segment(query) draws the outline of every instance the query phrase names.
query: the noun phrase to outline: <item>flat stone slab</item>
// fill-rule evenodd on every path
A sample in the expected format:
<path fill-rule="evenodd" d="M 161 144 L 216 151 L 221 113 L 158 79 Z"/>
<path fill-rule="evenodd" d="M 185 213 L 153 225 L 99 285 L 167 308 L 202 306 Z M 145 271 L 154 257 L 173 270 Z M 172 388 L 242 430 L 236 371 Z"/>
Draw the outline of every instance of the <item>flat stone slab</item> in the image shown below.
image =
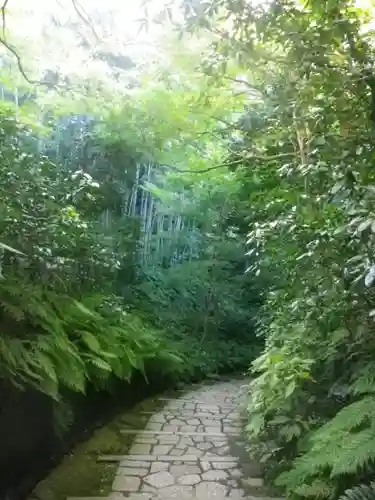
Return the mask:
<path fill-rule="evenodd" d="M 150 462 L 146 461 L 132 460 L 123 460 L 120 462 L 120 466 L 121 468 L 126 467 L 136 468 L 147 469 L 150 467 Z"/>
<path fill-rule="evenodd" d="M 152 500 L 153 496 L 151 493 L 146 493 L 142 492 L 144 493 L 133 493 L 129 496 L 126 497 L 126 500 Z M 124 500 L 125 497 L 123 495 L 122 498 L 119 500 Z M 116 500 L 115 498 L 114 500 Z"/>
<path fill-rule="evenodd" d="M 224 500 L 228 492 L 228 488 L 223 484 L 215 482 L 207 481 L 203 481 L 196 486 L 195 493 L 197 500 L 207 500 L 211 499 Z"/>
<path fill-rule="evenodd" d="M 210 470 L 202 474 L 202 479 L 206 481 L 219 481 L 224 480 L 228 478 L 228 473 L 224 470 Z"/>
<path fill-rule="evenodd" d="M 105 500 L 109 497 L 103 496 L 99 496 L 95 497 L 94 496 L 90 497 L 67 497 L 67 500 Z"/>
<path fill-rule="evenodd" d="M 167 470 L 170 468 L 170 464 L 165 462 L 153 462 L 151 465 L 150 473 L 153 474 L 151 473 L 159 472 L 163 470 Z"/>
<path fill-rule="evenodd" d="M 193 485 L 198 484 L 201 480 L 200 476 L 197 474 L 191 474 L 193 475 L 188 475 L 182 476 L 177 480 L 178 484 L 183 485 Z"/>
<path fill-rule="evenodd" d="M 97 461 L 100 462 L 120 462 L 125 461 L 127 462 L 136 461 L 140 463 L 149 461 L 153 461 L 157 459 L 157 457 L 146 455 L 101 455 L 97 457 Z"/>
<path fill-rule="evenodd" d="M 264 486 L 264 482 L 262 478 L 254 477 L 250 477 L 246 478 L 241 478 L 241 480 L 242 484 L 246 487 L 262 487 Z"/>
<path fill-rule="evenodd" d="M 148 468 L 130 467 L 122 466 L 121 465 L 117 471 L 117 475 L 131 476 L 135 476 L 142 477 L 147 475 L 148 473 Z"/>
<path fill-rule="evenodd" d="M 181 477 L 184 477 L 192 475 L 200 475 L 201 473 L 201 468 L 196 464 L 185 464 L 187 463 L 180 465 L 171 465 L 169 470 L 174 477 L 178 479 Z"/>
<path fill-rule="evenodd" d="M 155 473 L 154 473 L 147 476 L 144 480 L 144 482 L 156 488 L 160 488 L 173 485 L 175 483 L 175 479 L 174 477 L 170 472 L 166 471 L 160 471 Z"/>
<path fill-rule="evenodd" d="M 135 492 L 139 490 L 141 483 L 141 478 L 134 476 L 130 476 L 116 475 L 115 479 L 114 479 L 112 487 L 113 491 L 122 492 Z"/>

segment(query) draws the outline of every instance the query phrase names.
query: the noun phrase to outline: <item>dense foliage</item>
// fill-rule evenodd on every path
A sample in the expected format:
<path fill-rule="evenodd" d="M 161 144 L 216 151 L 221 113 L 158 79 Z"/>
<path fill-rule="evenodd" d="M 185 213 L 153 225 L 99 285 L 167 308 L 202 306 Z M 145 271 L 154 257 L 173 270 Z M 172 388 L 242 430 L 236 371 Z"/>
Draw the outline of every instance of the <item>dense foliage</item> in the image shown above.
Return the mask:
<path fill-rule="evenodd" d="M 61 385 L 77 391 L 84 391 L 87 381 L 102 385 L 113 374 L 128 381 L 133 369 L 143 369 L 144 361 L 155 356 L 167 357 L 171 362 L 178 362 L 177 356 L 168 358 L 168 351 L 163 345 L 163 334 L 145 326 L 139 318 L 121 308 L 121 299 L 113 295 L 116 274 L 124 260 L 125 247 L 121 247 L 121 238 L 115 244 L 101 230 L 97 219 L 99 215 L 96 201 L 100 196 L 100 187 L 86 172 L 65 170 L 33 150 L 32 143 L 33 132 L 5 111 L 1 118 L 2 180 L 2 240 L 12 248 L 3 248 L 1 292 L 1 370 L 2 376 L 23 387 L 28 383 L 57 399 Z"/>
<path fill-rule="evenodd" d="M 2 158 L 0 173 L 1 206 L 0 357 L 0 376 L 3 381 L 23 390 L 35 389 L 52 397 L 71 422 L 71 412 L 66 412 L 70 391 L 85 393 L 87 388 L 110 389 L 115 378 L 130 382 L 134 372 L 142 372 L 149 381 L 167 379 L 172 384 L 245 368 L 256 351 L 253 322 L 260 299 L 256 286 L 244 273 L 246 233 L 233 228 L 228 215 L 236 210 L 238 182 L 228 170 L 220 179 L 208 172 L 203 176 L 195 172 L 209 166 L 222 156 L 222 147 L 214 148 L 204 132 L 217 130 L 217 119 L 211 117 L 218 109 L 223 117 L 239 106 L 235 98 L 230 109 L 225 110 L 222 105 L 225 98 L 209 86 L 203 74 L 197 87 L 181 46 L 180 68 L 153 66 L 129 88 L 125 85 L 117 95 L 94 79 L 77 88 L 38 88 L 36 93 L 24 81 L 26 101 L 4 97 L 0 112 L 0 143 Z M 13 83 L 20 69 L 9 63 L 3 86 Z M 201 88 L 211 93 L 212 101 L 201 104 Z M 177 70 L 185 81 L 185 92 L 175 80 Z M 199 121 L 194 115 L 204 111 L 207 116 Z"/>
<path fill-rule="evenodd" d="M 248 436 L 251 451 L 264 462 L 271 478 L 293 498 L 336 498 L 348 488 L 362 482 L 369 485 L 374 476 L 375 345 L 373 340 L 374 298 L 374 129 L 375 77 L 373 73 L 374 50 L 372 25 L 373 11 L 348 0 L 298 2 L 287 0 L 277 0 L 264 4 L 241 1 L 223 0 L 218 2 L 184 2 L 185 29 L 209 31 L 214 37 L 211 71 L 224 77 L 233 76 L 233 59 L 241 64 L 249 86 L 256 90 L 261 99 L 250 103 L 237 126 L 242 133 L 242 143 L 230 155 L 242 186 L 241 200 L 246 200 L 250 230 L 248 239 L 249 253 L 257 257 L 248 270 L 267 286 L 267 297 L 260 320 L 260 331 L 265 339 L 266 348 L 253 364 L 254 379 L 250 387 Z M 362 486 L 346 492 L 347 498 L 370 494 L 372 489 Z"/>

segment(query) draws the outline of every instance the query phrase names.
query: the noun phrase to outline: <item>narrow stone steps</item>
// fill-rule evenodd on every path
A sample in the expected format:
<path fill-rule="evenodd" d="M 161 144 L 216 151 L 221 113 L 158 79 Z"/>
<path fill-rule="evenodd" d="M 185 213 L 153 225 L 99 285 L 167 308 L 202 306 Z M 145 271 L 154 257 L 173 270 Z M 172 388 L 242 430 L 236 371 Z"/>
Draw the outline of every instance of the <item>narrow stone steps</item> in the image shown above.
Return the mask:
<path fill-rule="evenodd" d="M 210 432 L 192 432 L 174 431 L 150 430 L 144 429 L 140 430 L 132 429 L 120 429 L 121 434 L 132 434 L 141 436 L 152 435 L 171 436 L 176 435 L 174 436 L 197 437 L 220 437 L 224 438 L 229 435 L 232 436 L 237 436 L 237 433 Z"/>
<path fill-rule="evenodd" d="M 218 406 L 223 409 L 231 409 L 235 410 L 239 407 L 237 405 L 233 405 L 226 403 L 218 401 L 217 402 L 213 400 L 212 402 L 201 401 L 193 399 L 187 399 L 177 398 L 179 399 L 171 398 L 166 398 L 160 397 L 157 401 L 161 401 L 173 403 L 177 406 L 177 403 L 186 404 L 193 404 L 196 406 L 200 406 L 215 410 Z M 167 408 L 168 410 L 168 405 Z"/>
<path fill-rule="evenodd" d="M 163 455 L 100 455 L 97 459 L 97 461 L 102 462 L 119 462 L 124 461 L 153 462 L 155 461 L 164 462 L 215 462 L 231 463 L 239 461 L 237 457 L 229 456 L 220 456 L 207 454 L 207 455 L 199 457 L 195 455 L 183 455 L 179 456 Z"/>
<path fill-rule="evenodd" d="M 210 386 L 199 386 L 195 392 L 181 394 L 181 398 L 163 397 L 157 399 L 161 407 L 150 413 L 147 407 L 140 412 L 138 425 L 146 425 L 145 429 L 138 429 L 124 420 L 121 434 L 135 436 L 128 454 L 103 454 L 97 457 L 98 462 L 115 463 L 117 469 L 112 485 L 112 493 L 107 496 L 97 497 L 72 497 L 66 500 L 238 500 L 281 500 L 270 496 L 262 477 L 262 471 L 258 463 L 251 461 L 246 453 L 242 435 L 241 412 L 245 394 L 239 387 L 238 382 L 233 382 L 233 390 L 227 383 Z"/>
<path fill-rule="evenodd" d="M 130 494 L 125 497 L 121 494 L 123 493 L 114 491 L 110 495 L 97 497 L 96 496 L 88 497 L 67 497 L 66 500 L 126 500 L 144 500 L 151 500 L 155 498 L 161 498 L 157 497 L 152 493 L 144 493 L 130 492 Z M 254 498 L 258 498 L 261 500 L 286 500 L 282 497 L 270 497 L 259 495 L 252 494 L 251 496 L 245 496 L 241 497 L 241 500 L 253 500 Z M 195 500 L 193 497 L 191 500 Z M 206 500 L 211 500 L 210 498 Z"/>
<path fill-rule="evenodd" d="M 152 493 L 142 493 L 130 492 L 130 494 L 125 497 L 120 492 L 116 492 L 116 491 L 107 496 L 77 497 L 67 497 L 66 500 L 124 500 L 126 497 L 126 500 L 152 500 L 156 496 Z M 261 495 L 252 494 L 251 496 L 245 496 L 241 497 L 241 500 L 253 500 L 254 498 L 258 498 L 262 500 L 286 500 L 282 497 L 272 497 Z M 193 497 L 191 500 L 195 500 Z M 206 500 L 211 500 L 210 498 Z"/>
<path fill-rule="evenodd" d="M 182 409 L 181 414 L 183 414 L 185 418 L 198 418 L 221 421 L 224 417 L 227 420 L 236 421 L 240 421 L 242 417 L 235 416 L 237 417 L 225 417 L 214 415 L 207 413 L 197 413 L 192 410 L 188 410 Z M 155 412 L 148 411 L 144 411 L 140 412 L 140 415 L 150 416 L 155 415 L 162 415 L 168 417 L 176 418 L 175 412 L 171 411 L 165 411 L 167 410 L 162 410 Z"/>

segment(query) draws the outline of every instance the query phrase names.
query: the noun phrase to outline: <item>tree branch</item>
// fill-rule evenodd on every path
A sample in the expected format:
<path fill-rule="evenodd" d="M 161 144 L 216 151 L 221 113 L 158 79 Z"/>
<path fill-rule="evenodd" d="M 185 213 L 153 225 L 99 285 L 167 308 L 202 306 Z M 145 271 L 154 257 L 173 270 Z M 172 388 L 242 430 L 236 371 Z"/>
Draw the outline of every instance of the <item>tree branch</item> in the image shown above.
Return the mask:
<path fill-rule="evenodd" d="M 78 5 L 77 0 L 72 0 L 72 3 L 75 10 L 80 19 L 87 25 L 89 26 L 97 41 L 100 42 L 100 39 L 92 23 L 91 22 L 89 17 L 81 5 Z"/>
<path fill-rule="evenodd" d="M 18 68 L 24 79 L 31 85 L 41 86 L 45 86 L 50 88 L 53 87 L 70 91 L 72 90 L 72 87 L 68 85 L 61 85 L 57 83 L 51 83 L 46 81 L 40 80 L 34 80 L 28 76 L 25 70 L 20 56 L 15 48 L 3 38 L 0 35 L 0 45 L 2 45 L 11 53 L 15 56 L 17 63 Z"/>
<path fill-rule="evenodd" d="M 180 173 L 184 173 L 199 174 L 222 168 L 230 167 L 253 159 L 263 161 L 272 161 L 283 158 L 288 157 L 295 156 L 294 152 L 289 153 L 283 153 L 275 155 L 269 156 L 260 156 L 256 155 L 247 157 L 242 157 L 236 160 L 229 163 L 225 163 L 216 165 L 205 169 L 197 170 L 182 170 L 170 165 L 166 165 L 164 166 L 176 172 Z"/>
<path fill-rule="evenodd" d="M 5 40 L 5 31 L 6 27 L 5 16 L 5 12 L 7 5 L 9 1 L 10 0 L 5 0 L 1 8 L 2 23 L 3 37 Z"/>
<path fill-rule="evenodd" d="M 1 44 L 10 52 L 15 56 L 19 70 L 22 75 L 27 82 L 32 85 L 41 85 L 44 83 L 43 82 L 36 80 L 30 79 L 26 73 L 23 66 L 20 55 L 18 53 L 15 48 L 6 41 L 4 37 L 0 37 L 0 44 Z"/>
<path fill-rule="evenodd" d="M 28 77 L 25 70 L 20 56 L 15 48 L 10 44 L 6 41 L 5 32 L 6 27 L 5 16 L 5 10 L 9 0 L 5 0 L 1 8 L 0 8 L 2 19 L 2 27 L 3 35 L 0 39 L 0 43 L 10 52 L 15 56 L 19 70 L 22 75 L 26 81 L 30 84 L 35 85 L 45 85 L 50 86 L 49 83 L 38 80 L 34 80 Z M 75 11 L 80 18 L 85 24 L 89 26 L 97 41 L 101 41 L 94 27 L 90 21 L 82 6 L 78 5 L 77 0 L 71 0 Z M 62 87 L 57 85 L 53 85 L 56 87 Z"/>
<path fill-rule="evenodd" d="M 26 82 L 32 85 L 42 85 L 50 87 L 51 85 L 50 83 L 39 80 L 34 80 L 28 76 L 25 70 L 22 62 L 21 57 L 17 51 L 6 39 L 5 33 L 6 27 L 5 13 L 9 0 L 4 0 L 3 4 L 0 8 L 1 15 L 2 19 L 2 28 L 3 34 L 0 38 L 0 45 L 3 45 L 9 52 L 13 54 L 16 59 L 17 65 L 19 70 Z M 98 42 L 100 39 L 96 32 L 94 27 L 87 16 L 87 20 L 85 17 L 85 12 L 81 6 L 79 7 L 76 0 L 72 0 L 72 3 L 76 12 L 81 19 L 85 22 L 85 24 L 89 25 Z M 63 88 L 67 89 L 67 86 L 63 86 L 56 84 L 52 84 L 53 87 Z M 79 10 L 81 9 L 83 13 Z"/>
<path fill-rule="evenodd" d="M 3 45 L 9 52 L 13 54 L 16 59 L 18 68 L 23 77 L 29 84 L 34 85 L 50 85 L 46 82 L 30 79 L 25 70 L 20 56 L 17 51 L 6 39 L 5 30 L 6 30 L 5 11 L 9 0 L 5 0 L 1 8 L 0 8 L 2 19 L 2 28 L 3 34 L 0 38 L 0 45 Z"/>
<path fill-rule="evenodd" d="M 258 94 L 263 95 L 263 91 L 257 88 L 250 83 L 244 80 L 239 79 L 235 77 L 225 76 L 224 75 L 224 79 L 227 80 L 246 86 L 249 90 L 255 94 Z"/>
<path fill-rule="evenodd" d="M 237 164 L 243 162 L 243 160 L 241 159 L 230 163 L 226 163 L 220 164 L 206 168 L 207 169 L 195 170 L 188 170 L 190 169 L 185 170 L 177 169 L 179 168 L 169 165 L 164 165 L 168 168 L 178 173 L 183 173 L 200 174 L 208 172 L 214 170 L 222 168 L 229 167 L 232 165 Z"/>

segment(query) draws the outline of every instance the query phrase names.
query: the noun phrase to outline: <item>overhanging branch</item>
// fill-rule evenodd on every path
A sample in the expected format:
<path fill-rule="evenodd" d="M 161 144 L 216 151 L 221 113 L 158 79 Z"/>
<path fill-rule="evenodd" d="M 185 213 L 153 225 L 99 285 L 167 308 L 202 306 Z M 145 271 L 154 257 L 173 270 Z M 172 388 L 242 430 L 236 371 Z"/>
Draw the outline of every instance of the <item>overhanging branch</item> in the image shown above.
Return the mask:
<path fill-rule="evenodd" d="M 17 65 L 20 72 L 26 82 L 32 85 L 42 85 L 46 86 L 51 87 L 51 83 L 40 80 L 35 80 L 29 77 L 26 72 L 24 68 L 20 54 L 17 51 L 6 39 L 5 30 L 6 32 L 6 8 L 10 0 L 4 0 L 3 4 L 0 8 L 1 15 L 2 19 L 2 30 L 3 34 L 0 38 L 0 45 L 3 45 L 16 59 Z M 94 27 L 87 16 L 87 18 L 85 17 L 85 13 L 82 7 L 77 5 L 77 0 L 71 0 L 76 13 L 91 29 L 98 42 L 100 39 L 96 32 Z M 66 86 L 62 86 L 57 84 L 53 84 L 52 86 L 62 88 L 67 88 Z"/>
<path fill-rule="evenodd" d="M 1 8 L 2 24 L 3 36 L 5 40 L 5 28 L 6 30 L 5 14 L 6 8 L 9 1 L 10 0 L 5 0 Z"/>
<path fill-rule="evenodd" d="M 255 160 L 264 161 L 272 161 L 283 158 L 288 157 L 295 156 L 295 152 L 291 153 L 283 153 L 275 155 L 269 156 L 263 156 L 257 155 L 246 157 L 242 157 L 234 161 L 227 163 L 220 164 L 203 169 L 199 170 L 179 169 L 179 168 L 169 165 L 164 165 L 174 171 L 179 173 L 183 173 L 200 174 L 215 170 L 222 168 L 228 168 L 234 165 L 238 165 L 247 161 Z"/>
<path fill-rule="evenodd" d="M 10 52 L 15 56 L 17 63 L 18 68 L 20 72 L 24 78 L 29 84 L 36 85 L 42 85 L 43 83 L 42 81 L 34 80 L 29 78 L 24 69 L 21 58 L 16 49 L 6 41 L 4 37 L 0 37 L 0 44 L 1 44 Z"/>
<path fill-rule="evenodd" d="M 74 6 L 75 11 L 79 17 L 85 24 L 89 26 L 97 41 L 100 42 L 100 39 L 93 25 L 90 20 L 89 16 L 87 14 L 84 10 L 82 6 L 78 4 L 77 0 L 72 0 L 73 8 Z"/>

